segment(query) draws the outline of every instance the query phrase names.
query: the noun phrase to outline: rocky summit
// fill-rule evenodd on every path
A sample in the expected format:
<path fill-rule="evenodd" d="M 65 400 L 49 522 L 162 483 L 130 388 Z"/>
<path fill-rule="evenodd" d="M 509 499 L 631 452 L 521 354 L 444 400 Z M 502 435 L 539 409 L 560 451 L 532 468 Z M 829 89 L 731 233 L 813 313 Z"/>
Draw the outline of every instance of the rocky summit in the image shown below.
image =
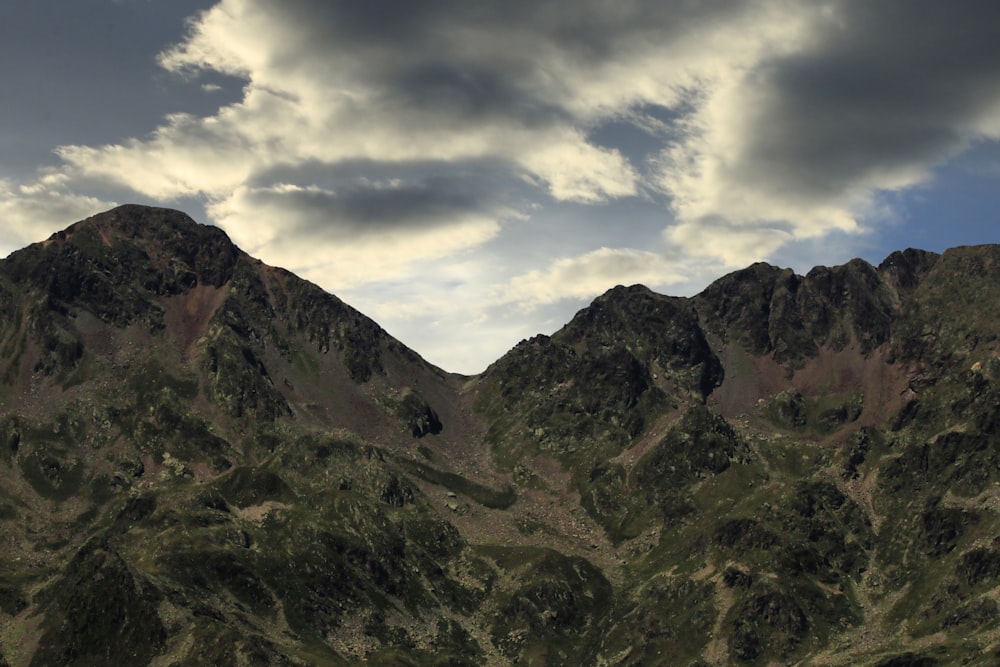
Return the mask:
<path fill-rule="evenodd" d="M 0 261 L 0 666 L 56 665 L 862 665 L 902 667 L 1000 664 L 1000 245 L 896 252 L 876 267 L 860 260 L 806 274 L 759 263 L 722 278 L 691 299 L 663 296 L 640 286 L 611 288 L 556 333 L 521 342 L 478 377 L 457 376 L 433 367 L 336 296 L 239 251 L 222 231 L 167 209 L 124 206 L 81 221 Z"/>

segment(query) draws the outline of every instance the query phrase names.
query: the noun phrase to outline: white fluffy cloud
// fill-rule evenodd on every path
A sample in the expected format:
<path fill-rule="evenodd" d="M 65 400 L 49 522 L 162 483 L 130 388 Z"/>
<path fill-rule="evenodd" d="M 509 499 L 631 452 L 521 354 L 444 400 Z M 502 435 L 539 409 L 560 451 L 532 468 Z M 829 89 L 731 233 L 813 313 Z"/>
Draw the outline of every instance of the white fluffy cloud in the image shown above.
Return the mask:
<path fill-rule="evenodd" d="M 656 287 L 675 285 L 689 281 L 691 277 L 689 270 L 691 266 L 668 260 L 664 255 L 652 252 L 629 249 L 604 247 L 576 257 L 558 259 L 545 269 L 537 269 L 515 276 L 500 291 L 500 303 L 517 303 L 529 307 L 556 302 L 565 299 L 590 298 L 617 284 L 633 284 L 640 283 Z"/>
<path fill-rule="evenodd" d="M 790 232 L 779 229 L 756 226 L 752 227 L 731 224 L 723 222 L 701 220 L 697 222 L 687 222 L 672 226 L 665 231 L 664 236 L 672 246 L 683 249 L 688 258 L 699 258 L 721 262 L 723 267 L 727 269 L 741 268 L 757 258 L 770 256 L 780 247 L 791 240 L 793 236 Z"/>
<path fill-rule="evenodd" d="M 44 239 L 52 233 L 65 227 L 68 221 L 79 220 L 97 211 L 109 208 L 115 204 L 93 197 L 75 194 L 66 190 L 61 184 L 62 178 L 49 176 L 29 185 L 15 183 L 10 180 L 0 179 L 0 222 L 3 232 L 0 242 L 0 255 L 5 256 L 21 246 Z"/>

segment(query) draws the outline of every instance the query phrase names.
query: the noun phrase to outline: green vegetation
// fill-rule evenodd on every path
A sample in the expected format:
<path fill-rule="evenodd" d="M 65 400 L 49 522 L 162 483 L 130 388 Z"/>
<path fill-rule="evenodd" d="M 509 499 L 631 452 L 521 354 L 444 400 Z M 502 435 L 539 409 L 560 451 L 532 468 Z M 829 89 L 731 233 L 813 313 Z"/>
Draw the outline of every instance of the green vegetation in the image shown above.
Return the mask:
<path fill-rule="evenodd" d="M 992 665 L 1000 658 L 1000 454 L 1000 342 L 993 304 L 1000 295 L 1000 251 L 995 247 L 896 253 L 877 268 L 859 260 L 801 275 L 761 263 L 723 278 L 692 299 L 664 297 L 639 286 L 614 288 L 582 310 L 560 332 L 524 341 L 475 379 L 449 376 L 422 361 L 367 318 L 317 287 L 245 256 L 217 229 L 200 227 L 178 212 L 127 205 L 78 224 L 0 263 L 0 665 L 508 665 L 728 665 L 811 664 L 880 666 Z"/>

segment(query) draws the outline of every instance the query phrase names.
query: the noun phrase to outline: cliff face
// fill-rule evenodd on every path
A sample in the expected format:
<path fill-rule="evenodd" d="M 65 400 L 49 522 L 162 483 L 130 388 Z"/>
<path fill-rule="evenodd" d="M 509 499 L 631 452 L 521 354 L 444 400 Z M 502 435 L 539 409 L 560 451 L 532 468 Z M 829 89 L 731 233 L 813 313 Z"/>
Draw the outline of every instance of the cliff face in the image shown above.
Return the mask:
<path fill-rule="evenodd" d="M 0 263 L 0 664 L 550 664 L 992 664 L 996 661 L 1000 575 L 998 472 L 1000 250 L 994 246 L 894 253 L 876 268 L 860 260 L 799 275 L 762 263 L 728 275 L 691 299 L 662 296 L 640 286 L 610 289 L 556 333 L 522 342 L 478 377 L 451 376 L 430 365 L 337 297 L 240 252 L 219 229 L 201 226 L 175 211 L 127 205 L 80 222 Z"/>

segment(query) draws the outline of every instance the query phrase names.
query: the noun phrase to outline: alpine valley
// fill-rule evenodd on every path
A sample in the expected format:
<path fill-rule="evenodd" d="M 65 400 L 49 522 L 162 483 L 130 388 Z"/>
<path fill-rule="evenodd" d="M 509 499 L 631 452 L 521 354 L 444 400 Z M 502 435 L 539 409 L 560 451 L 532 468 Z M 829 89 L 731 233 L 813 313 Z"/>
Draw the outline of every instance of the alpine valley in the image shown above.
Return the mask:
<path fill-rule="evenodd" d="M 693 298 L 666 297 L 639 286 L 612 288 L 554 334 L 523 341 L 478 376 L 458 376 L 435 368 L 334 295 L 239 251 L 221 231 L 168 209 L 123 206 L 77 223 L 0 261 L 0 666 L 104 665 L 857 665 L 911 667 L 1000 664 L 1000 245 L 894 253 L 877 267 L 860 260 L 800 274 L 760 263 L 724 277 Z"/>

